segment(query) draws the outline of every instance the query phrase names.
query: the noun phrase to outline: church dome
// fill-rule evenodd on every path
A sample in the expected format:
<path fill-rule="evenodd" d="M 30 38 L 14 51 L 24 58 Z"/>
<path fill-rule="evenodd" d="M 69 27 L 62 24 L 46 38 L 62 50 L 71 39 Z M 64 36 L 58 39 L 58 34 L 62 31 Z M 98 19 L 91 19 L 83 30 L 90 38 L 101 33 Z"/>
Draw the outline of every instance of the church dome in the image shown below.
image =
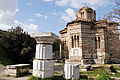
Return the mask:
<path fill-rule="evenodd" d="M 94 9 L 93 11 L 93 9 L 86 6 L 85 7 L 78 9 L 80 10 L 76 12 L 76 17 L 78 18 L 87 19 L 91 19 L 96 20 L 96 13 Z"/>

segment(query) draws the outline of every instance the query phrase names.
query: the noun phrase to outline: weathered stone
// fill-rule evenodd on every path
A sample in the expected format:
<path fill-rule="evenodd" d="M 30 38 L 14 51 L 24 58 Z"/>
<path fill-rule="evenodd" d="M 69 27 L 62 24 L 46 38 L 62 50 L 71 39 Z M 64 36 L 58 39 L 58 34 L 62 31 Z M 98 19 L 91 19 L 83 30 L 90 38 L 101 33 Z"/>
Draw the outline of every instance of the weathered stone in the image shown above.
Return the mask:
<path fill-rule="evenodd" d="M 58 39 L 58 36 L 51 32 L 42 32 L 38 33 L 32 33 L 31 36 L 32 37 L 36 39 L 37 43 L 39 43 L 42 44 L 40 43 L 45 44 L 43 43 L 48 44 L 53 44 L 53 41 L 56 39 Z"/>
<path fill-rule="evenodd" d="M 80 75 L 79 72 L 79 64 L 71 64 L 65 63 L 64 66 L 64 78 L 67 79 L 78 80 Z"/>
<path fill-rule="evenodd" d="M 49 78 L 54 76 L 54 71 L 52 70 L 53 71 L 47 70 L 43 71 L 33 70 L 33 76 L 35 76 L 41 78 Z"/>
<path fill-rule="evenodd" d="M 6 70 L 5 71 L 6 75 L 15 76 L 20 74 L 21 73 L 25 72 L 29 72 L 29 70 L 30 64 L 17 64 L 15 65 L 10 65 L 6 66 Z"/>
<path fill-rule="evenodd" d="M 80 62 L 77 63 L 83 64 L 92 64 L 93 62 L 98 64 L 113 63 L 120 63 L 120 42 L 118 28 L 118 23 L 114 22 L 110 22 L 105 19 L 96 21 L 96 17 L 95 10 L 94 10 L 90 8 L 85 6 L 86 7 L 81 8 L 76 14 L 76 19 L 73 21 L 67 23 L 66 28 L 60 31 L 61 46 L 60 52 L 61 58 L 65 58 L 67 59 L 69 58 L 71 60 L 67 60 L 68 62 L 73 61 L 77 61 L 79 60 Z M 84 61 L 81 61 L 82 59 Z M 78 62 L 74 62 L 76 63 Z M 81 63 L 82 62 L 84 63 Z"/>
<path fill-rule="evenodd" d="M 36 47 L 36 53 L 35 58 L 38 59 L 52 59 L 52 45 L 47 45 L 43 44 L 45 45 L 41 44 L 37 44 Z"/>
<path fill-rule="evenodd" d="M 33 75 L 40 78 L 49 78 L 54 76 L 54 61 L 52 59 L 52 53 L 53 55 L 52 50 L 52 45 L 54 40 L 59 38 L 57 37 L 59 36 L 57 36 L 54 34 L 50 32 L 43 32 L 41 33 L 37 33 L 31 34 L 31 37 L 35 38 L 35 40 L 36 40 L 38 44 L 36 46 L 36 53 L 35 58 L 33 62 Z"/>
<path fill-rule="evenodd" d="M 86 69 L 80 69 L 81 71 L 86 72 L 88 70 Z"/>
<path fill-rule="evenodd" d="M 54 69 L 54 61 L 52 60 L 34 60 L 33 63 L 33 70 L 44 71 L 45 70 L 49 70 L 53 71 Z"/>

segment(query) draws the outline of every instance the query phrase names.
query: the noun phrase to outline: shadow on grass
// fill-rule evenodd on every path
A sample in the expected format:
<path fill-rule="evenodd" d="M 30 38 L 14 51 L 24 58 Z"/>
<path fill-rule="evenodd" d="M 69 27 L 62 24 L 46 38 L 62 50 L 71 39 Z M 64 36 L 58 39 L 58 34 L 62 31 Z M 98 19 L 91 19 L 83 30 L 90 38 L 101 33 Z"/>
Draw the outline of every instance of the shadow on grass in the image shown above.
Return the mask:
<path fill-rule="evenodd" d="M 80 75 L 80 80 L 88 80 L 88 76 L 86 75 Z"/>
<path fill-rule="evenodd" d="M 32 73 L 31 73 L 27 71 L 25 72 L 20 73 L 15 76 L 16 78 L 21 77 L 27 76 L 28 75 L 32 75 Z"/>

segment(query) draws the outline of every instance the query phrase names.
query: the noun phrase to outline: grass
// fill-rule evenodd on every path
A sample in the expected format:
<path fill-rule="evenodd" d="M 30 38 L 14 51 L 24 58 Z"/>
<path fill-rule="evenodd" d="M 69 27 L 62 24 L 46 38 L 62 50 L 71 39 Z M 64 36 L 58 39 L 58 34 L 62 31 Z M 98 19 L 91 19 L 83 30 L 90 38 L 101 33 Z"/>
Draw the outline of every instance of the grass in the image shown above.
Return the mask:
<path fill-rule="evenodd" d="M 36 77 L 32 75 L 28 80 L 65 80 L 62 75 L 58 76 L 55 76 L 51 78 L 43 78 L 43 79 Z"/>
<path fill-rule="evenodd" d="M 4 66 L 9 65 L 14 63 L 10 60 L 2 56 L 0 56 L 0 64 L 3 64 Z"/>
<path fill-rule="evenodd" d="M 59 72 L 54 72 L 54 74 L 62 74 Z"/>
<path fill-rule="evenodd" d="M 120 77 L 120 73 L 116 71 L 119 71 L 120 69 L 119 67 L 116 67 L 112 65 L 113 66 L 109 67 L 108 66 L 104 64 L 105 65 L 99 65 L 101 66 L 92 70 L 94 71 L 90 71 L 82 72 L 80 70 L 80 75 L 82 79 L 80 80 L 92 80 L 92 79 L 97 80 L 112 80 L 111 77 Z M 111 74 L 111 72 L 114 73 L 116 74 Z M 91 79 L 90 79 L 90 78 L 91 78 Z"/>
<path fill-rule="evenodd" d="M 93 70 L 94 71 L 80 72 L 80 78 L 82 78 L 82 80 L 103 80 L 101 78 L 108 78 L 108 80 L 111 80 L 111 79 L 109 79 L 110 77 L 109 73 L 103 70 Z M 104 80 L 107 80 L 107 79 L 104 79 Z M 98 79 L 97 78 L 98 78 Z M 100 79 L 99 79 L 100 78 Z"/>

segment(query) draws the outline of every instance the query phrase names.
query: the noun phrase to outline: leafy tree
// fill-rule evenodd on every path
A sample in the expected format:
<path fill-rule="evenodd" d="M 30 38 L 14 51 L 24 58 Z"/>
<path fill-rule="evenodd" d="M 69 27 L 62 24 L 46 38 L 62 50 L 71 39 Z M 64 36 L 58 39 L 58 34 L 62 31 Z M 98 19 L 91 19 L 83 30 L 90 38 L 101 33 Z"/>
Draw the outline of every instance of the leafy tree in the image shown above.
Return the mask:
<path fill-rule="evenodd" d="M 15 63 L 15 64 L 20 63 L 30 63 L 30 62 L 32 58 L 33 56 L 34 58 L 35 51 L 36 43 L 35 39 L 31 38 L 30 35 L 26 34 L 27 33 L 23 31 L 23 29 L 18 26 L 18 27 L 10 29 L 9 31 L 0 31 L 0 52 L 1 50 L 0 55 L 1 55 L 9 59 Z"/>
<path fill-rule="evenodd" d="M 53 51 L 60 51 L 60 43 L 61 43 L 60 39 L 56 39 L 53 43 Z"/>

